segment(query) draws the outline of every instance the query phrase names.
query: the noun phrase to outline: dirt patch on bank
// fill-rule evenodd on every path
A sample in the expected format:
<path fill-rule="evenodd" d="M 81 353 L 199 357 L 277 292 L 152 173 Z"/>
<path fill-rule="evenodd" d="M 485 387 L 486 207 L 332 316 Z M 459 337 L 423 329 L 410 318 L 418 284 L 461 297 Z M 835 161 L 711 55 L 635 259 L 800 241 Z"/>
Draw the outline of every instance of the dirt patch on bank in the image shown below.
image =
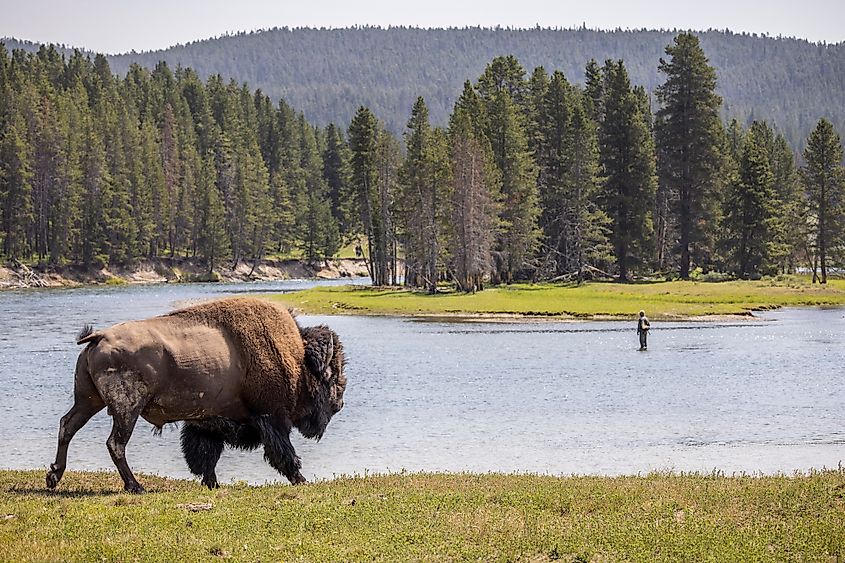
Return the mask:
<path fill-rule="evenodd" d="M 250 262 L 241 262 L 234 266 L 226 265 L 209 274 L 207 268 L 197 260 L 186 258 L 159 258 L 154 260 L 146 260 L 130 266 L 111 266 L 99 269 L 74 266 L 25 265 L 17 263 L 0 265 L 0 289 L 9 289 L 35 287 L 77 287 L 82 285 L 171 283 L 211 281 L 229 282 L 242 281 L 265 281 L 295 279 L 361 277 L 368 275 L 365 260 L 347 259 L 330 260 L 313 263 L 297 260 L 260 261 L 254 264 Z"/>

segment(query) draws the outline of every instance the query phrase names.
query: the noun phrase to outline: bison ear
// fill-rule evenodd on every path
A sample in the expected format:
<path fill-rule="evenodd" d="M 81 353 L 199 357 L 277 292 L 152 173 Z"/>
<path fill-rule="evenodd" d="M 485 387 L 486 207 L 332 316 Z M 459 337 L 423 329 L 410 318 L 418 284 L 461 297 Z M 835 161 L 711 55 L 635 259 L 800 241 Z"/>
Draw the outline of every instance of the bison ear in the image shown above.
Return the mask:
<path fill-rule="evenodd" d="M 334 345 L 331 331 L 325 327 L 314 327 L 302 329 L 301 333 L 305 350 L 305 363 L 309 370 L 315 375 L 324 379 L 329 379 L 328 369 L 334 353 Z"/>

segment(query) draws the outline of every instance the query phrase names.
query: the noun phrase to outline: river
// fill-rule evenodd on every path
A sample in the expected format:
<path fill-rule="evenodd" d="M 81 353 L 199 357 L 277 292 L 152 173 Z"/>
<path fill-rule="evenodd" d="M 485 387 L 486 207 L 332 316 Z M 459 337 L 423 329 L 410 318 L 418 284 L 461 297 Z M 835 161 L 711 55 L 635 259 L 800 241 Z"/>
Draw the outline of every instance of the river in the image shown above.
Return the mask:
<path fill-rule="evenodd" d="M 539 472 L 553 474 L 634 474 L 656 470 L 776 473 L 835 467 L 845 458 L 845 309 L 787 309 L 760 314 L 761 322 L 653 322 L 648 351 L 639 353 L 634 322 L 459 323 L 380 317 L 299 317 L 303 325 L 327 323 L 341 335 L 349 361 L 345 408 L 332 420 L 322 441 L 318 444 L 293 434 L 306 478 L 321 479 L 344 474 L 409 471 Z M 191 300 L 248 292 L 285 291 L 309 286 L 316 282 L 293 281 L 227 285 L 195 284 L 0 292 L 0 468 L 44 468 L 53 460 L 58 421 L 71 404 L 77 330 L 87 322 L 99 327 L 162 313 Z M 178 428 L 170 425 L 157 437 L 148 423 L 140 421 L 126 451 L 133 470 L 176 477 L 190 476 L 179 452 Z M 71 445 L 68 470 L 114 469 L 105 446 L 111 420 L 103 410 L 78 433 Z M 281 479 L 256 452 L 225 451 L 217 471 L 222 483 L 240 479 L 255 483 Z"/>

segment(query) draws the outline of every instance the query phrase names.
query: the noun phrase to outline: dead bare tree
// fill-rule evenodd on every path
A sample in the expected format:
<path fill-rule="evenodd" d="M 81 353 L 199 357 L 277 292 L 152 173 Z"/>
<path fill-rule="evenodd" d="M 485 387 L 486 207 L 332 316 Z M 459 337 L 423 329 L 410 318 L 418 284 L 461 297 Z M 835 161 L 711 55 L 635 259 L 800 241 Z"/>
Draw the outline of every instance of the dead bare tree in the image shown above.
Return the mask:
<path fill-rule="evenodd" d="M 491 252 L 495 236 L 496 202 L 487 178 L 487 164 L 483 149 L 477 140 L 461 135 L 454 137 L 452 145 L 452 189 L 451 200 L 452 236 L 450 241 L 451 269 L 456 286 L 460 291 L 473 292 L 483 289 L 484 278 L 491 272 Z"/>

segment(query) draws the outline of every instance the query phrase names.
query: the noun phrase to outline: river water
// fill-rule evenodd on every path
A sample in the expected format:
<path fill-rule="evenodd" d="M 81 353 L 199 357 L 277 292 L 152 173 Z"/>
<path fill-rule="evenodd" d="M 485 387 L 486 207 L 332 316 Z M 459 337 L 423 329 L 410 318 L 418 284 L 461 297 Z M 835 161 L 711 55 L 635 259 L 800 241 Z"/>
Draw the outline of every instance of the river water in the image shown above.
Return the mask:
<path fill-rule="evenodd" d="M 760 314 L 761 322 L 652 322 L 649 351 L 639 353 L 634 322 L 457 323 L 378 317 L 299 317 L 303 325 L 327 323 L 341 335 L 349 360 L 345 408 L 332 420 L 320 444 L 294 434 L 294 443 L 303 461 L 303 473 L 308 479 L 391 471 L 457 471 L 534 472 L 556 474 L 635 474 L 654 470 L 786 473 L 837 466 L 845 457 L 845 309 L 791 309 Z M 73 371 L 78 350 L 73 337 L 84 323 L 100 327 L 162 313 L 186 301 L 253 291 L 284 291 L 305 287 L 315 282 L 293 281 L 234 285 L 169 285 L 53 290 L 7 291 L 0 293 L 0 468 L 44 468 L 53 460 L 58 421 L 72 403 Z M 126 451 L 133 470 L 177 477 L 190 476 L 179 452 L 178 427 L 166 427 L 161 437 L 153 435 L 151 425 L 140 421 Z M 103 410 L 78 433 L 70 447 L 69 470 L 114 469 L 105 446 L 111 420 Z M 221 482 L 244 480 L 255 483 L 280 479 L 257 452 L 226 451 L 217 469 Z"/>

